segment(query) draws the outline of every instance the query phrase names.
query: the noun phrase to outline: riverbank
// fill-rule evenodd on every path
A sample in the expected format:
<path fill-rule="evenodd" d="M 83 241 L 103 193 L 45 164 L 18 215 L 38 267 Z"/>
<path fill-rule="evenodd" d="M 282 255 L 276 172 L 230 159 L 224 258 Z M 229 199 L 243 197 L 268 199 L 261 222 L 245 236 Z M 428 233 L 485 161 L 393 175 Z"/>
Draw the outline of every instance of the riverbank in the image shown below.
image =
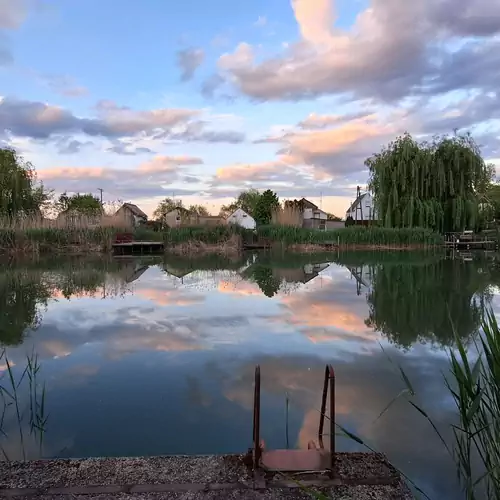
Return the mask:
<path fill-rule="evenodd" d="M 115 237 L 121 233 L 128 233 L 133 240 L 138 242 L 143 241 L 160 243 L 166 252 L 182 254 L 216 253 L 223 254 L 234 254 L 247 247 L 260 248 L 280 247 L 292 251 L 315 251 L 328 249 L 355 250 L 393 250 L 397 249 L 412 250 L 436 247 L 444 244 L 442 236 L 426 229 L 395 229 L 375 227 L 353 227 L 327 231 L 314 230 L 282 226 L 263 226 L 254 231 L 248 230 L 235 226 L 217 226 L 215 227 L 185 227 L 156 231 L 143 227 L 134 230 L 116 227 L 60 228 L 8 229 L 0 229 L 0 252 L 10 254 L 36 254 L 59 253 L 75 254 L 112 253 Z"/>
<path fill-rule="evenodd" d="M 336 458 L 336 472 L 332 479 L 326 472 L 314 474 L 260 472 L 256 474 L 247 466 L 244 455 L 171 456 L 135 458 L 101 458 L 73 460 L 42 460 L 6 463 L 0 470 L 0 498 L 43 499 L 83 498 L 156 499 L 174 499 L 189 498 L 193 500 L 202 499 L 309 499 L 321 493 L 326 499 L 363 500 L 409 500 L 413 497 L 399 475 L 382 455 L 367 453 L 337 453 Z"/>

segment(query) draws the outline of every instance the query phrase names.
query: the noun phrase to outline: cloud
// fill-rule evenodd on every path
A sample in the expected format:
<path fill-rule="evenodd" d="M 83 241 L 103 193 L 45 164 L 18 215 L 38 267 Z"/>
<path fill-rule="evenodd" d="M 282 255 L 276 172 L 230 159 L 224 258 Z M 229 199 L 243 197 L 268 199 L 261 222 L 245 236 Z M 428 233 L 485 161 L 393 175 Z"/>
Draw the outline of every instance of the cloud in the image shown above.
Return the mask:
<path fill-rule="evenodd" d="M 37 78 L 50 89 L 56 93 L 66 97 L 81 97 L 88 94 L 88 90 L 85 86 L 80 85 L 71 77 L 64 75 L 41 75 Z"/>
<path fill-rule="evenodd" d="M 308 130 L 322 129 L 344 122 L 359 118 L 366 118 L 370 116 L 376 116 L 372 113 L 364 112 L 360 112 L 356 113 L 348 113 L 341 115 L 334 115 L 310 113 L 304 120 L 301 121 L 296 125 L 300 128 Z"/>
<path fill-rule="evenodd" d="M 6 97 L 0 100 L 0 132 L 16 137 L 24 137 L 41 140 L 53 139 L 58 136 L 78 133 L 94 137 L 104 137 L 112 140 L 137 137 L 163 138 L 177 141 L 218 142 L 238 143 L 244 141 L 244 133 L 221 130 L 207 130 L 208 121 L 192 120 L 201 114 L 200 110 L 167 108 L 150 110 L 136 110 L 123 106 L 119 106 L 111 101 L 100 101 L 96 107 L 97 116 L 92 118 L 80 117 L 63 108 L 39 102 L 20 100 Z M 116 144 L 109 149 L 122 155 L 125 150 Z"/>
<path fill-rule="evenodd" d="M 460 57 L 463 49 L 451 50 L 449 43 L 458 36 L 485 37 L 500 33 L 498 0 L 486 4 L 487 0 L 462 0 L 463 10 L 448 0 L 424 0 L 420 2 L 401 2 L 397 0 L 371 0 L 370 5 L 358 15 L 352 28 L 348 32 L 334 26 L 335 12 L 333 0 L 293 0 L 292 6 L 301 36 L 300 40 L 277 56 L 257 61 L 254 48 L 246 43 L 240 43 L 233 52 L 221 56 L 218 63 L 228 83 L 247 96 L 261 100 L 306 99 L 327 94 L 374 98 L 386 102 L 396 102 L 408 94 L 420 91 L 428 79 L 434 79 L 446 74 L 441 67 L 440 60 L 450 57 Z M 477 72 L 462 65 L 462 73 L 478 79 Z M 483 4 L 487 12 L 491 12 L 491 19 L 483 21 Z M 453 88 L 459 88 L 461 78 L 453 84 Z M 481 39 L 475 43 L 481 45 L 489 42 Z M 499 42 L 489 40 L 495 47 Z"/>
<path fill-rule="evenodd" d="M 203 63 L 205 55 L 202 49 L 187 48 L 189 49 L 182 49 L 177 52 L 177 64 L 181 70 L 181 81 L 187 81 L 193 78 L 194 74 L 200 65 Z"/>
<path fill-rule="evenodd" d="M 24 0 L 0 0 L 0 29 L 18 29 L 25 19 L 27 14 L 27 2 Z"/>
<path fill-rule="evenodd" d="M 145 147 L 136 147 L 130 144 L 123 141 L 117 140 L 113 142 L 113 146 L 106 149 L 106 151 L 117 154 L 127 156 L 134 156 L 140 154 L 152 154 L 155 152 L 149 148 Z"/>
<path fill-rule="evenodd" d="M 181 179 L 187 166 L 204 164 L 201 158 L 185 156 L 157 156 L 150 160 L 142 163 L 134 169 L 125 169 L 94 167 L 57 167 L 38 171 L 38 176 L 48 188 L 52 188 L 59 192 L 94 192 L 97 184 L 106 192 L 108 196 L 126 200 L 149 197 L 166 196 L 167 190 L 163 187 L 168 185 L 168 193 L 172 191 L 170 184 L 175 181 Z M 178 195 L 189 195 L 196 194 L 199 190 L 193 189 L 174 189 Z"/>
<path fill-rule="evenodd" d="M 292 0 L 291 4 L 303 39 L 314 44 L 328 44 L 333 41 L 332 30 L 334 21 L 333 2 L 330 0 Z"/>
<path fill-rule="evenodd" d="M 74 139 L 69 138 L 71 137 L 63 137 L 57 142 L 58 150 L 59 154 L 75 154 L 80 152 L 83 147 L 92 146 L 95 144 L 91 141 L 81 141 Z"/>

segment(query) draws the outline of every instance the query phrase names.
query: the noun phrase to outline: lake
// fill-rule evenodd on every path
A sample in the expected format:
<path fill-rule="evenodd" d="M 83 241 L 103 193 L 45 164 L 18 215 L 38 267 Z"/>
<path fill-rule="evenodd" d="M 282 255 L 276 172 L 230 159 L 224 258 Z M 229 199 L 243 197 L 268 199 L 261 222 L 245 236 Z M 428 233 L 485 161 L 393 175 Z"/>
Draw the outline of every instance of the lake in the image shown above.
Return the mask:
<path fill-rule="evenodd" d="M 416 399 L 448 439 L 449 424 L 457 421 L 453 402 L 442 380 L 448 369 L 448 354 L 453 338 L 450 315 L 458 335 L 467 341 L 477 333 L 485 306 L 499 312 L 500 265 L 497 255 L 466 256 L 408 252 L 354 252 L 341 254 L 249 254 L 234 258 L 206 257 L 188 259 L 174 256 L 136 259 L 66 258 L 44 261 L 3 262 L 0 274 L 0 341 L 5 348 L 16 387 L 19 416 L 13 404 L 5 408 L 0 445 L 4 459 L 228 453 L 245 452 L 252 444 L 253 381 L 255 365 L 261 364 L 262 380 L 261 433 L 267 448 L 306 447 L 317 435 L 325 364 L 332 363 L 336 373 L 336 420 L 379 452 L 383 452 L 433 499 L 457 499 L 459 495 L 454 465 L 427 420 L 400 397 L 383 413 L 388 404 L 406 387 L 396 366 L 403 366 L 416 392 Z M 337 450 L 362 452 L 364 447 L 344 437 L 337 437 Z M 5 356 L 0 361 L 0 382 L 14 397 Z M 39 367 L 25 372 L 28 356 Z"/>

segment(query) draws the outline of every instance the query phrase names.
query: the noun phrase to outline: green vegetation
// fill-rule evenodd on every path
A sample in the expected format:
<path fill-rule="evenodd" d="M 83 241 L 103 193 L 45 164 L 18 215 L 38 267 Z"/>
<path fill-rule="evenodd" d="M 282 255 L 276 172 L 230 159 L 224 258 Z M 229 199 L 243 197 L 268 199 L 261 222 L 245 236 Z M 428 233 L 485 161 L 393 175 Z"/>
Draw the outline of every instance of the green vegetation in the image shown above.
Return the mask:
<path fill-rule="evenodd" d="M 60 195 L 56 204 L 57 208 L 60 212 L 68 211 L 88 216 L 97 215 L 101 215 L 103 212 L 103 207 L 99 199 L 95 196 L 89 193 L 87 194 L 79 194 L 79 193 L 69 196 L 65 193 Z"/>
<path fill-rule="evenodd" d="M 46 191 L 43 184 L 37 182 L 35 171 L 31 163 L 27 162 L 12 149 L 4 149 L 0 148 L 0 217 L 5 217 L 9 219 L 15 217 L 39 216 L 43 207 L 50 201 L 51 193 Z"/>
<path fill-rule="evenodd" d="M 18 381 L 14 375 L 13 365 L 9 360 L 4 349 L 0 353 L 0 361 L 5 363 L 7 370 L 7 376 L 0 379 L 0 450 L 7 461 L 11 460 L 2 443 L 2 439 L 9 439 L 9 433 L 11 429 L 7 428 L 7 421 L 15 421 L 15 432 L 19 437 L 22 458 L 25 462 L 27 458 L 27 451 L 26 440 L 31 437 L 35 439 L 39 452 L 41 456 L 44 435 L 46 428 L 48 417 L 45 410 L 45 384 L 41 385 L 38 381 L 38 374 L 41 368 L 37 356 L 34 352 L 26 358 L 27 364 Z M 29 417 L 29 435 L 26 435 L 25 417 Z M 27 401 L 20 395 L 24 392 L 27 393 Z M 27 385 L 27 391 L 22 389 Z"/>
<path fill-rule="evenodd" d="M 393 228 L 373 227 L 366 228 L 360 226 L 327 231 L 320 231 L 312 229 L 298 228 L 286 226 L 266 226 L 258 228 L 258 235 L 275 241 L 290 244 L 314 244 L 367 245 L 404 245 L 408 246 L 415 245 L 437 245 L 442 243 L 442 237 L 438 234 L 429 229 L 417 228 L 403 228 L 397 229 Z"/>
<path fill-rule="evenodd" d="M 380 221 L 386 227 L 407 228 L 424 227 L 441 232 L 480 228 L 483 223 L 480 207 L 492 177 L 493 167 L 484 163 L 479 148 L 470 135 L 458 135 L 435 138 L 432 142 L 419 143 L 408 134 L 404 134 L 379 153 L 367 159 L 365 163 L 370 171 L 370 188 L 373 192 Z"/>
<path fill-rule="evenodd" d="M 101 227 L 81 227 L 69 228 L 45 227 L 20 229 L 10 228 L 0 228 L 0 250 L 9 251 L 14 251 L 18 250 L 22 251 L 39 252 L 52 252 L 72 246 L 77 246 L 83 250 L 98 246 L 101 249 L 109 249 L 115 234 L 121 230 L 115 227 Z M 126 228 L 120 231 L 127 231 Z"/>
<path fill-rule="evenodd" d="M 474 343 L 476 360 L 472 362 L 466 351 L 464 344 L 457 337 L 457 353 L 450 351 L 452 380 L 446 380 L 447 386 L 453 398 L 460 417 L 460 426 L 453 426 L 454 439 L 454 456 L 461 478 L 467 500 L 483 498 L 478 491 L 478 487 L 484 487 L 488 499 L 500 500 L 500 330 L 493 312 L 489 311 L 483 325 L 483 334 L 479 337 L 479 341 Z M 476 474 L 473 464 L 476 457 L 480 460 L 481 470 Z"/>
<path fill-rule="evenodd" d="M 278 196 L 272 191 L 268 189 L 261 194 L 257 202 L 253 216 L 256 221 L 258 225 L 267 225 L 271 223 L 272 217 L 273 212 L 280 207 L 279 200 Z"/>
<path fill-rule="evenodd" d="M 260 199 L 261 195 L 259 191 L 255 189 L 248 189 L 250 190 L 243 191 L 238 195 L 234 201 L 227 205 L 223 205 L 220 210 L 219 215 L 226 218 L 239 208 L 243 210 L 247 213 L 253 217 L 255 216 L 257 205 Z"/>
<path fill-rule="evenodd" d="M 488 297 L 488 288 L 495 278 L 488 272 L 481 272 L 484 266 L 480 262 L 463 264 L 460 260 L 441 260 L 427 262 L 423 265 L 418 263 L 381 264 L 371 269 L 372 285 L 367 297 L 370 312 L 366 322 L 367 326 L 379 331 L 392 342 L 403 348 L 410 348 L 415 342 L 424 341 L 436 342 L 442 345 L 451 345 L 454 340 L 454 334 L 449 320 L 450 314 L 456 325 L 456 335 L 462 339 L 470 339 L 473 334 L 477 332 L 483 315 L 484 304 Z"/>

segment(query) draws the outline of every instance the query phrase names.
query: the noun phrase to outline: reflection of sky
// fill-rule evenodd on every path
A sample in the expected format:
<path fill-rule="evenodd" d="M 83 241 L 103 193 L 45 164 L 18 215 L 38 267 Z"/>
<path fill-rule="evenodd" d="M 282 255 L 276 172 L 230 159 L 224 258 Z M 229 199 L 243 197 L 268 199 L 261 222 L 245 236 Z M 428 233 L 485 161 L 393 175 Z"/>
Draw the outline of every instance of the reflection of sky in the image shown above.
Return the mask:
<path fill-rule="evenodd" d="M 290 445 L 306 447 L 309 440 L 316 439 L 324 363 L 332 362 L 337 374 L 337 420 L 391 458 L 421 486 L 437 498 L 453 498 L 453 490 L 441 477 L 454 477 L 448 458 L 426 421 L 401 400 L 380 419 L 376 418 L 389 401 L 405 387 L 377 342 L 382 342 L 393 361 L 403 364 L 413 382 L 420 402 L 442 428 L 453 419 L 452 405 L 443 384 L 441 370 L 446 370 L 446 355 L 434 346 L 418 345 L 404 353 L 391 346 L 364 324 L 368 314 L 365 285 L 360 288 L 348 269 L 332 264 L 309 282 L 286 287 L 271 299 L 264 296 L 254 282 L 244 280 L 237 271 L 196 271 L 180 279 L 166 274 L 158 267 L 152 266 L 130 285 L 130 292 L 121 297 L 85 297 L 50 300 L 40 328 L 30 334 L 21 347 L 9 349 L 9 358 L 22 367 L 24 354 L 34 348 L 39 355 L 47 387 L 47 405 L 50 417 L 44 452 L 48 456 L 79 456 L 238 452 L 246 450 L 251 442 L 252 387 L 254 364 L 261 363 L 263 379 L 262 432 L 268 447 L 285 447 L 285 393 L 290 397 Z M 339 449 L 355 449 L 353 443 L 338 438 Z M 15 445 L 10 443 L 10 451 L 15 454 Z"/>

